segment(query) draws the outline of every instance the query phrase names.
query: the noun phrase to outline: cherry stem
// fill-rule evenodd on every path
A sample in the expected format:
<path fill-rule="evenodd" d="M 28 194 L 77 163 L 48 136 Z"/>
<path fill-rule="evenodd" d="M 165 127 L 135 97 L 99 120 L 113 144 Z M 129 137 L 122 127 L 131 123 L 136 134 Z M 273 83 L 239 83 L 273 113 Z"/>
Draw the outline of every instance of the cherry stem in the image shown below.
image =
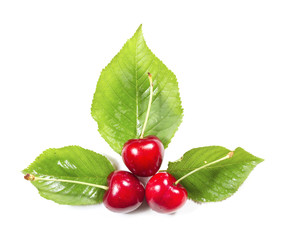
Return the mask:
<path fill-rule="evenodd" d="M 72 183 L 84 185 L 100 188 L 104 190 L 108 190 L 108 187 L 106 186 L 100 185 L 84 182 L 71 180 L 61 179 L 54 179 L 50 178 L 50 179 L 45 178 L 37 177 L 31 174 L 27 174 L 23 177 L 27 180 L 32 181 L 48 181 L 61 182 Z"/>
<path fill-rule="evenodd" d="M 144 136 L 144 132 L 147 125 L 148 120 L 151 107 L 152 102 L 153 90 L 153 85 L 152 76 L 148 71 L 148 76 L 150 84 L 150 94 L 148 106 L 146 115 L 144 124 L 142 130 L 140 137 L 141 140 Z"/>
<path fill-rule="evenodd" d="M 182 177 L 175 182 L 175 186 L 176 185 L 181 181 L 187 177 L 200 170 L 205 168 L 209 166 L 217 163 L 230 158 L 233 156 L 234 152 L 230 152 L 224 157 L 219 159 L 212 162 L 206 164 L 196 169 L 195 169 Z"/>

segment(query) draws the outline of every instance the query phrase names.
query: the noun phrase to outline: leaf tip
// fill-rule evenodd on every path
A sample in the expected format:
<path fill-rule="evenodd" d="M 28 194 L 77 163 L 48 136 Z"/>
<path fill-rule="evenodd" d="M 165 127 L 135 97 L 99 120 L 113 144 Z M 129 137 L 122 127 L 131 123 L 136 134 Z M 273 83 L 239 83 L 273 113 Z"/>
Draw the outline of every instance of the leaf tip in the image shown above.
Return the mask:
<path fill-rule="evenodd" d="M 251 158 L 254 158 L 256 162 L 260 163 L 264 161 L 264 159 L 256 156 L 245 150 L 241 147 L 237 147 L 235 150 L 235 152 L 242 152 L 247 154 L 251 156 L 253 157 Z"/>
<path fill-rule="evenodd" d="M 143 35 L 142 30 L 142 24 L 140 24 L 136 31 L 134 35 Z"/>

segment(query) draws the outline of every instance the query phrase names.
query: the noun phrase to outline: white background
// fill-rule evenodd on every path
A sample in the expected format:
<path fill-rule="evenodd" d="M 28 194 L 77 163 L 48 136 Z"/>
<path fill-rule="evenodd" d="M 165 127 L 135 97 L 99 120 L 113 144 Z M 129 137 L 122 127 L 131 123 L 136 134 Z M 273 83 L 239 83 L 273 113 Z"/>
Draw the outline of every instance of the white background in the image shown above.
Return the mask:
<path fill-rule="evenodd" d="M 0 239 L 124 239 L 248 239 L 285 239 L 285 205 L 286 129 L 285 96 L 286 66 L 286 1 L 253 1 L 249 0 L 231 1 L 78 1 L 10 1 L 0 1 L 0 84 L 1 192 L 1 224 Z M 237 193 L 223 202 L 198 205 L 190 201 L 176 214 L 164 215 L 151 211 L 145 204 L 136 212 L 129 214 L 118 214 L 110 212 L 102 205 L 79 207 L 59 205 L 40 197 L 34 187 L 24 180 L 20 171 L 29 164 L 46 148 L 79 145 L 114 158 L 124 170 L 120 156 L 113 152 L 97 131 L 97 125 L 90 115 L 90 106 L 100 72 L 133 34 L 141 23 L 147 44 L 156 55 L 177 75 L 184 111 L 183 122 L 165 153 L 163 169 L 167 167 L 167 162 L 176 160 L 186 151 L 198 146 L 219 145 L 232 149 L 239 146 L 266 160 L 253 171 Z"/>

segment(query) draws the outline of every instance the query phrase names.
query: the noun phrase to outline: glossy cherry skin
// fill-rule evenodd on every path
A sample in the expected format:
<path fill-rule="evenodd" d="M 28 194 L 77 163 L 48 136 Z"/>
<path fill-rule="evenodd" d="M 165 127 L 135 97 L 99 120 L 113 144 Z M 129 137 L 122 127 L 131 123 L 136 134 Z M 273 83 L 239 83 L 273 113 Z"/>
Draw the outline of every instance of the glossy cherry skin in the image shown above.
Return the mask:
<path fill-rule="evenodd" d="M 161 172 L 153 176 L 149 181 L 146 186 L 145 193 L 147 202 L 151 209 L 160 213 L 170 213 L 174 212 L 184 205 L 187 199 L 187 193 L 186 189 L 179 184 L 175 185 L 176 179 L 170 174 L 166 172 Z"/>
<path fill-rule="evenodd" d="M 122 154 L 123 159 L 125 164 L 131 172 L 138 176 L 144 177 L 148 177 L 154 175 L 159 169 L 162 163 L 163 158 L 164 154 L 164 147 L 160 139 L 155 136 L 148 136 L 141 139 L 132 139 L 126 142 L 123 147 Z"/>
<path fill-rule="evenodd" d="M 104 205 L 110 210 L 116 212 L 125 213 L 133 211 L 141 205 L 144 199 L 144 186 L 135 175 L 129 172 L 125 171 L 114 171 L 107 177 L 108 185 L 109 189 L 105 192 L 103 200 Z"/>

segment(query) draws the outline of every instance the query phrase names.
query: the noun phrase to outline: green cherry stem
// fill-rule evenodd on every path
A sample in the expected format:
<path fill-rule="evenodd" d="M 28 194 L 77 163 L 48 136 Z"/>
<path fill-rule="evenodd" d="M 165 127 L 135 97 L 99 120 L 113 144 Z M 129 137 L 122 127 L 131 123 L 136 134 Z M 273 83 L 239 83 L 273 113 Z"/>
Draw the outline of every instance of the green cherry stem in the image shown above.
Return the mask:
<path fill-rule="evenodd" d="M 144 132 L 147 125 L 148 120 L 151 107 L 152 102 L 153 90 L 153 85 L 152 76 L 148 71 L 148 76 L 150 84 L 150 94 L 148 106 L 146 115 L 144 124 L 142 130 L 140 137 L 141 140 L 144 136 Z"/>
<path fill-rule="evenodd" d="M 230 158 L 233 156 L 234 152 L 230 152 L 224 157 L 219 159 L 212 162 L 206 164 L 196 169 L 195 169 L 182 177 L 175 182 L 175 186 L 176 185 L 181 181 L 187 177 L 200 170 L 205 168 L 209 166 L 217 163 Z"/>
<path fill-rule="evenodd" d="M 84 185 L 100 188 L 104 190 L 108 190 L 108 187 L 106 186 L 100 185 L 84 182 L 71 180 L 61 179 L 54 179 L 50 178 L 50 179 L 45 178 L 37 177 L 31 174 L 27 174 L 23 177 L 27 180 L 32 181 L 48 181 L 61 182 L 72 183 Z"/>

